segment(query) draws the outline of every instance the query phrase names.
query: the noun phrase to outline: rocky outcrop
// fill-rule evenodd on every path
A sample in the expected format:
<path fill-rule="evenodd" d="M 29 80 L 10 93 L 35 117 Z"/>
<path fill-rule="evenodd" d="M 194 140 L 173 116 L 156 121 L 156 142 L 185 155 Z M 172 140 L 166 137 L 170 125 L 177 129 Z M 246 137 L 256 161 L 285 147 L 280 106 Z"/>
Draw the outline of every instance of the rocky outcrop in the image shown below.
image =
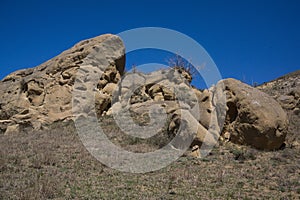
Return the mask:
<path fill-rule="evenodd" d="M 257 88 L 266 93 L 267 93 L 279 102 L 282 107 L 286 110 L 289 110 L 297 112 L 300 108 L 300 78 L 299 80 L 300 74 L 300 70 L 297 71 L 289 74 L 288 74 L 275 80 L 261 85 L 257 87 Z"/>
<path fill-rule="evenodd" d="M 293 72 L 278 78 L 272 81 L 263 84 L 257 87 L 260 90 L 268 94 L 276 100 L 283 108 L 286 112 L 288 116 L 289 121 L 288 134 L 285 141 L 286 145 L 292 148 L 300 148 L 300 125 L 299 127 L 300 121 L 300 70 Z"/>
<path fill-rule="evenodd" d="M 169 136 L 175 137 L 180 126 L 180 121 L 190 121 L 182 118 L 181 112 L 184 110 L 192 115 L 196 122 L 200 126 L 202 126 L 196 119 L 199 112 L 194 110 L 198 110 L 197 97 L 194 92 L 194 90 L 189 84 L 188 80 L 183 76 L 176 69 L 172 68 L 153 72 L 149 74 L 137 73 L 130 73 L 126 74 L 119 84 L 112 103 L 112 107 L 104 114 L 109 115 L 114 115 L 116 120 L 122 122 L 123 129 L 126 133 L 135 130 L 137 133 L 142 131 L 144 135 L 148 135 L 149 137 L 158 132 L 161 128 L 165 127 L 168 131 Z M 130 120 L 132 113 L 136 113 L 139 117 L 135 120 L 140 124 L 144 121 L 147 126 L 143 127 L 136 126 L 134 122 Z M 194 132 L 190 131 L 191 135 L 196 135 L 195 129 Z M 148 118 L 148 122 L 144 118 Z"/>
<path fill-rule="evenodd" d="M 99 65 L 95 61 L 94 55 L 100 48 L 106 52 L 99 52 L 107 57 L 99 58 L 98 62 L 104 59 L 109 62 L 110 67 L 103 71 L 103 75 L 99 81 L 98 89 L 104 91 L 99 96 L 97 103 L 100 109 L 105 110 L 110 101 L 109 97 L 111 94 L 113 86 L 112 84 L 117 83 L 124 71 L 125 63 L 125 49 L 120 38 L 113 35 L 109 34 L 86 40 L 80 42 L 70 49 L 65 51 L 56 57 L 46 62 L 35 68 L 22 70 L 12 73 L 3 79 L 0 84 L 0 125 L 1 131 L 7 134 L 11 132 L 17 131 L 22 124 L 38 129 L 45 125 L 50 124 L 56 121 L 68 119 L 72 119 L 72 91 L 77 71 L 81 65 L 93 65 L 96 67 Z"/>
<path fill-rule="evenodd" d="M 104 114 L 109 115 L 114 115 L 114 119 L 120 122 L 118 124 L 124 132 L 129 133 L 137 137 L 147 138 L 151 137 L 163 129 L 167 132 L 167 137 L 172 139 L 171 145 L 177 149 L 181 149 L 191 146 L 200 146 L 205 142 L 206 148 L 199 150 L 199 155 L 203 156 L 205 153 L 205 149 L 212 148 L 217 141 L 225 119 L 226 106 L 225 97 L 219 88 L 214 88 L 203 92 L 192 87 L 189 80 L 175 68 L 170 68 L 153 72 L 149 74 L 137 73 L 129 73 L 125 75 L 118 86 L 117 93 L 115 93 L 116 98 L 112 103 L 112 107 Z M 201 116 L 204 111 L 209 113 L 209 115 Z M 131 120 L 132 116 L 138 116 L 135 120 Z M 208 93 L 212 95 L 206 99 Z M 211 108 L 204 108 L 207 104 Z M 223 105 L 221 100 L 223 96 Z"/>
<path fill-rule="evenodd" d="M 167 137 L 174 138 L 171 143 L 173 148 L 182 149 L 186 148 L 186 144 L 191 144 L 195 155 L 203 156 L 206 148 L 212 147 L 217 141 L 221 132 L 223 137 L 232 142 L 252 146 L 259 149 L 273 150 L 281 147 L 287 134 L 287 116 L 278 103 L 270 96 L 254 88 L 233 79 L 228 79 L 221 81 L 215 86 L 203 91 L 198 90 L 190 85 L 192 78 L 190 74 L 181 67 L 175 67 L 144 74 L 140 72 L 124 73 L 125 61 L 125 48 L 120 38 L 116 36 L 108 34 L 80 42 L 70 49 L 36 68 L 21 70 L 11 74 L 2 80 L 0 84 L 0 132 L 7 134 L 19 131 L 25 127 L 40 129 L 56 121 L 68 120 L 79 117 L 88 117 L 96 114 L 98 118 L 107 115 L 113 115 L 122 130 L 136 137 L 147 138 L 151 137 L 163 128 L 167 133 Z M 283 95 L 276 97 L 283 107 L 299 114 L 299 92 L 296 88 Z"/>
<path fill-rule="evenodd" d="M 225 126 L 223 131 L 227 138 L 234 143 L 250 145 L 259 149 L 272 150 L 280 148 L 284 141 L 287 133 L 288 121 L 286 113 L 274 99 L 268 95 L 252 87 L 234 79 L 227 79 L 222 81 L 225 87 L 225 91 L 227 98 L 227 106 L 228 108 L 226 118 Z"/>

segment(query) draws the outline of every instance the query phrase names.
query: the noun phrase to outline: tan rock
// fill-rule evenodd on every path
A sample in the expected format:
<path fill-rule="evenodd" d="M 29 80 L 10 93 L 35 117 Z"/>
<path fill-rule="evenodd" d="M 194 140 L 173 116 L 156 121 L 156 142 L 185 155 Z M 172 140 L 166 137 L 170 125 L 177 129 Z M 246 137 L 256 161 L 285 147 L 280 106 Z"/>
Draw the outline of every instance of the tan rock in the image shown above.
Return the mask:
<path fill-rule="evenodd" d="M 145 78 L 143 74 L 139 73 L 130 73 L 126 74 L 122 81 L 121 87 L 123 88 L 127 88 L 131 90 L 129 91 L 133 91 L 140 87 L 145 85 Z"/>
<path fill-rule="evenodd" d="M 103 89 L 105 87 L 108 82 L 106 79 L 100 79 L 98 82 L 97 88 L 99 89 Z"/>
<path fill-rule="evenodd" d="M 125 60 L 125 49 L 120 37 L 109 34 L 107 34 L 80 42 L 71 48 L 63 52 L 56 57 L 34 68 L 30 69 L 20 70 L 13 73 L 4 78 L 0 83 L 0 120 L 5 120 L 14 119 L 12 122 L 18 124 L 23 123 L 21 119 L 25 120 L 33 126 L 37 128 L 44 124 L 50 124 L 55 121 L 68 119 L 73 117 L 72 108 L 72 95 L 75 78 L 83 83 L 77 86 L 76 90 L 85 92 L 89 89 L 97 88 L 97 82 L 92 83 L 94 76 L 101 72 L 107 75 L 109 80 L 106 84 L 112 82 L 116 83 L 120 78 L 120 74 L 124 74 Z M 101 111 L 106 110 L 109 103 L 107 97 L 103 100 L 97 103 L 100 107 Z M 83 107 L 88 112 L 87 115 L 89 115 L 95 103 L 90 104 Z M 78 105 L 85 104 L 84 95 L 83 98 L 76 99 Z M 3 123 L 0 130 L 5 130 L 8 125 Z M 27 108 L 31 111 L 27 114 L 21 113 Z M 107 87 L 105 92 L 111 92 L 112 87 Z M 12 130 L 14 124 L 12 124 L 8 131 Z M 83 106 L 79 107 L 74 109 L 80 110 Z"/>
<path fill-rule="evenodd" d="M 112 95 L 115 90 L 116 90 L 117 86 L 117 84 L 113 83 L 109 83 L 103 88 L 102 92 L 107 94 Z"/>
<path fill-rule="evenodd" d="M 210 89 L 202 92 L 190 86 L 191 78 L 190 74 L 183 69 L 179 67 L 168 70 L 161 70 L 148 74 L 138 73 L 128 73 L 123 78 L 125 63 L 125 48 L 120 38 L 108 34 L 80 42 L 70 49 L 41 65 L 33 69 L 20 70 L 6 77 L 0 83 L 0 129 L 7 134 L 18 132 L 21 124 L 28 124 L 37 129 L 44 124 L 50 124 L 56 121 L 70 119 L 73 115 L 72 111 L 80 111 L 82 116 L 91 116 L 95 107 L 98 118 L 104 114 L 112 115 L 112 106 L 121 112 L 122 106 L 126 105 L 139 116 L 149 116 L 149 108 L 155 104 L 160 104 L 159 109 L 154 111 L 153 116 L 157 118 L 164 114 L 160 111 L 164 109 L 167 116 L 171 118 L 168 128 L 169 133 L 176 135 L 177 131 L 181 130 L 179 137 L 172 146 L 183 149 L 186 143 L 193 145 L 196 158 L 200 156 L 201 145 L 205 143 L 206 146 L 214 145 L 223 126 L 222 118 L 226 114 L 220 111 L 219 99 L 215 96 L 221 96 L 219 85 Z M 280 148 L 285 138 L 287 126 L 287 116 L 278 103 L 268 95 L 238 81 L 233 79 L 228 79 L 220 82 L 225 85 L 224 91 L 227 96 L 226 104 L 228 108 L 223 137 L 235 143 L 250 145 L 257 148 L 271 150 Z M 289 108 L 296 111 L 299 104 L 299 95 L 298 91 L 276 98 L 285 105 L 293 105 Z M 120 81 L 120 94 L 117 98 L 118 102 L 112 102 L 112 96 Z M 124 115 L 124 119 L 128 119 L 129 115 Z M 92 100 L 87 98 L 92 95 Z M 73 102 L 76 106 L 72 108 Z"/>
<path fill-rule="evenodd" d="M 207 129 L 208 129 L 211 121 L 211 116 L 213 107 L 212 104 L 212 95 L 210 91 L 209 90 L 205 90 L 200 94 L 198 94 L 199 111 L 200 113 L 199 118 L 199 122 Z"/>
<path fill-rule="evenodd" d="M 18 124 L 12 124 L 14 125 L 9 125 L 6 129 L 6 130 L 4 134 L 6 135 L 19 133 L 20 129 L 20 125 Z"/>
<path fill-rule="evenodd" d="M 162 86 L 158 84 L 154 84 L 156 85 L 151 86 L 149 90 L 149 94 L 153 99 L 156 95 L 156 94 L 160 93 L 162 96 Z"/>
<path fill-rule="evenodd" d="M 106 82 L 117 83 L 119 80 L 119 78 L 118 78 L 120 75 L 120 74 L 116 68 L 115 66 L 109 66 L 102 75 L 103 79 L 106 80 L 108 81 Z M 117 76 L 118 74 L 118 77 Z"/>
<path fill-rule="evenodd" d="M 78 67 L 74 66 L 76 67 L 73 67 L 62 72 L 62 75 L 63 79 L 70 79 L 76 74 Z"/>
<path fill-rule="evenodd" d="M 27 83 L 28 93 L 30 95 L 39 95 L 43 93 L 44 91 L 44 90 L 40 84 L 34 81 L 31 81 Z"/>
<path fill-rule="evenodd" d="M 162 87 L 163 97 L 164 95 L 164 100 L 169 100 L 167 101 L 174 100 L 175 100 L 175 95 L 174 91 L 172 91 L 173 90 L 165 87 Z M 174 88 L 172 89 L 174 90 Z"/>
<path fill-rule="evenodd" d="M 109 109 L 109 105 L 111 104 L 111 98 L 109 94 L 101 93 L 96 93 L 95 98 L 95 105 L 97 116 L 100 117 L 103 113 Z"/>
<path fill-rule="evenodd" d="M 204 141 L 205 138 L 208 133 L 207 129 L 206 129 L 200 124 L 198 124 L 197 131 L 194 139 L 193 144 L 197 144 L 201 145 Z"/>
<path fill-rule="evenodd" d="M 299 115 L 300 103 L 300 70 L 295 71 L 285 75 L 276 79 L 258 86 L 257 88 L 266 93 L 278 101 L 288 115 L 289 122 L 288 133 L 286 137 L 285 142 L 286 146 L 294 146 L 291 144 L 295 141 L 300 141 L 299 127 L 300 121 Z"/>
<path fill-rule="evenodd" d="M 198 145 L 194 145 L 196 146 L 193 146 L 191 151 L 190 156 L 197 158 L 201 157 L 200 156 L 200 147 Z"/>
<path fill-rule="evenodd" d="M 229 132 L 225 132 L 222 137 L 223 137 L 225 141 L 230 141 L 230 133 Z"/>
<path fill-rule="evenodd" d="M 158 92 L 160 93 L 155 93 L 154 97 L 154 101 L 164 101 L 164 97 L 162 92 Z"/>
<path fill-rule="evenodd" d="M 271 150 L 280 148 L 284 141 L 287 131 L 288 122 L 286 114 L 279 104 L 270 96 L 252 87 L 234 79 L 227 79 L 221 82 L 223 82 L 225 86 L 225 91 L 228 97 L 227 102 L 228 109 L 225 127 L 224 130 L 230 132 L 230 141 L 234 142 L 234 143 L 250 145 L 259 149 Z"/>
<path fill-rule="evenodd" d="M 284 109 L 294 109 L 296 104 L 296 99 L 294 99 L 294 96 L 290 95 L 281 95 L 276 99 Z"/>

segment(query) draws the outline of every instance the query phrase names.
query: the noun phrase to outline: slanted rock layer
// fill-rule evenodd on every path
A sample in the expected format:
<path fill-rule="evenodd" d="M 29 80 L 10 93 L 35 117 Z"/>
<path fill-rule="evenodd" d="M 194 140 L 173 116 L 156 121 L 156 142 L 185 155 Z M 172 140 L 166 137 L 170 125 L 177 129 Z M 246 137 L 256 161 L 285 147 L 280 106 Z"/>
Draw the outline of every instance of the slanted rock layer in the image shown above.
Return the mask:
<path fill-rule="evenodd" d="M 104 58 L 110 62 L 111 67 L 104 72 L 102 81 L 106 81 L 101 87 L 105 87 L 107 82 L 117 82 L 124 70 L 125 56 L 124 54 L 125 50 L 121 39 L 113 35 L 109 34 L 86 40 L 80 42 L 70 49 L 65 51 L 56 57 L 35 68 L 17 71 L 9 75 L 2 80 L 0 86 L 1 95 L 0 98 L 0 122 L 2 132 L 8 133 L 18 130 L 19 126 L 30 126 L 35 129 L 39 129 L 56 121 L 64 120 L 72 118 L 72 91 L 77 71 L 82 64 L 94 62 L 88 57 L 100 47 L 104 48 L 108 57 Z M 109 96 L 110 91 L 106 89 L 103 95 Z"/>

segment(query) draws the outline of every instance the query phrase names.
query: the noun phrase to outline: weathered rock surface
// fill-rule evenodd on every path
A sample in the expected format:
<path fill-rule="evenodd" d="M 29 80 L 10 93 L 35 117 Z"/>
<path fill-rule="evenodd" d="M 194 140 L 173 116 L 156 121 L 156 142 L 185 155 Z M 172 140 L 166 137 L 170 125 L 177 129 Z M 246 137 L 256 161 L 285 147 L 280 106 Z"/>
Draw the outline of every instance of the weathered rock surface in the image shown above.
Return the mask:
<path fill-rule="evenodd" d="M 297 71 L 289 74 L 288 74 L 273 81 L 264 84 L 257 87 L 259 89 L 267 93 L 278 101 L 283 108 L 287 110 L 293 110 L 299 108 L 300 108 L 300 70 Z"/>
<path fill-rule="evenodd" d="M 190 143 L 198 156 L 204 155 L 202 146 L 204 142 L 207 148 L 217 142 L 220 131 L 226 139 L 235 143 L 249 145 L 259 149 L 271 150 L 280 148 L 286 139 L 288 121 L 286 114 L 278 103 L 270 96 L 254 88 L 233 79 L 227 79 L 219 82 L 216 86 L 201 92 L 190 85 L 192 78 L 189 73 L 178 67 L 156 71 L 149 74 L 145 74 L 138 72 L 124 74 L 125 60 L 125 48 L 120 38 L 113 35 L 108 34 L 80 42 L 70 49 L 41 65 L 35 68 L 18 71 L 9 75 L 0 82 L 0 132 L 8 134 L 18 131 L 24 127 L 39 129 L 56 121 L 73 119 L 74 112 L 85 117 L 92 116 L 96 113 L 97 117 L 114 114 L 115 119 L 120 121 L 121 128 L 137 137 L 147 138 L 158 132 L 163 128 L 167 131 L 169 137 L 177 138 L 172 143 L 173 147 L 180 149 L 185 148 L 181 144 Z M 295 87 L 291 90 L 275 97 L 284 108 L 299 115 L 299 79 L 294 82 Z M 262 91 L 270 86 L 261 86 Z"/>
<path fill-rule="evenodd" d="M 278 78 L 272 81 L 263 84 L 257 87 L 260 90 L 268 94 L 278 101 L 279 103 L 287 113 L 289 121 L 288 134 L 285 142 L 289 147 L 296 148 L 300 148 L 300 125 L 300 85 L 300 70 L 293 72 Z"/>
<path fill-rule="evenodd" d="M 182 109 L 196 116 L 200 113 L 192 110 L 198 110 L 197 98 L 192 87 L 188 83 L 186 79 L 174 69 L 167 69 L 153 72 L 149 74 L 137 73 L 130 73 L 126 74 L 120 83 L 118 89 L 120 95 L 116 94 L 116 98 L 111 107 L 106 114 L 109 115 L 114 114 L 118 120 L 123 122 L 122 124 L 129 128 L 125 131 L 128 132 L 135 128 L 137 132 L 143 131 L 146 135 L 152 135 L 159 131 L 160 128 L 167 128 L 170 134 L 174 136 L 179 129 L 180 123 L 175 122 L 179 117 L 180 119 Z M 146 122 L 147 127 L 144 128 L 135 126 L 131 120 L 128 120 L 132 117 L 130 113 L 136 113 L 140 118 L 135 120 L 141 123 Z M 195 119 L 196 123 L 200 126 L 199 122 Z M 128 126 L 126 123 L 132 124 Z M 149 129 L 150 133 L 146 133 Z M 194 130 L 194 135 L 197 133 Z M 144 118 L 148 119 L 148 122 Z"/>
<path fill-rule="evenodd" d="M 208 129 L 211 121 L 211 113 L 213 108 L 212 101 L 212 92 L 206 89 L 201 93 L 198 96 L 199 109 L 200 115 L 200 123 L 207 129 Z"/>
<path fill-rule="evenodd" d="M 133 129 L 139 138 L 145 135 L 151 137 L 162 129 L 166 130 L 168 134 L 166 137 L 173 138 L 172 142 L 173 148 L 181 149 L 191 146 L 201 146 L 205 141 L 207 149 L 217 142 L 218 137 L 223 125 L 218 125 L 222 123 L 222 115 L 224 122 L 225 118 L 226 105 L 225 98 L 216 107 L 215 104 L 218 100 L 219 96 L 224 96 L 220 89 L 218 94 L 213 87 L 210 91 L 202 92 L 192 87 L 186 77 L 179 73 L 175 67 L 170 69 L 160 70 L 148 74 L 138 73 L 129 73 L 124 76 L 119 85 L 118 90 L 120 95 L 116 95 L 117 99 L 112 103 L 112 107 L 108 110 L 107 115 L 113 115 L 116 120 L 121 122 L 122 130 L 129 134 Z M 209 112 L 209 116 L 204 114 L 201 117 L 200 106 L 205 112 Z M 132 116 L 138 116 L 135 120 L 131 121 Z M 199 155 L 203 156 L 204 151 L 199 151 Z M 208 98 L 206 93 L 213 94 Z M 221 104 L 223 107 L 223 115 L 221 112 Z M 206 121 L 206 127 L 201 123 Z M 210 108 L 205 108 L 208 104 Z M 137 126 L 136 123 L 143 126 Z"/>
<path fill-rule="evenodd" d="M 240 144 L 246 144 L 261 149 L 271 150 L 280 148 L 284 141 L 287 133 L 288 121 L 286 113 L 274 99 L 268 95 L 256 89 L 237 80 L 231 79 L 227 79 L 222 81 L 224 84 L 227 97 L 227 105 L 228 109 L 226 119 L 225 127 L 223 132 L 228 132 L 230 135 L 230 141 Z"/>
<path fill-rule="evenodd" d="M 102 84 L 99 84 L 99 90 L 103 90 L 105 94 L 109 96 L 113 87 L 112 83 L 117 83 L 124 71 L 125 61 L 125 49 L 120 38 L 113 35 L 109 34 L 86 40 L 80 42 L 70 49 L 65 51 L 56 57 L 34 68 L 17 71 L 4 78 L 0 83 L 0 119 L 1 131 L 8 133 L 19 130 L 17 124 L 26 124 L 38 129 L 45 124 L 50 124 L 56 121 L 68 119 L 72 119 L 72 92 L 76 74 L 80 66 L 85 65 L 93 65 L 97 68 L 102 61 L 108 62 L 110 66 L 106 70 L 100 69 L 104 73 L 101 78 Z M 102 98 L 97 103 L 102 110 L 107 108 L 101 104 L 109 105 L 107 98 Z M 94 58 L 100 48 L 103 52 L 99 52 L 100 58 Z"/>

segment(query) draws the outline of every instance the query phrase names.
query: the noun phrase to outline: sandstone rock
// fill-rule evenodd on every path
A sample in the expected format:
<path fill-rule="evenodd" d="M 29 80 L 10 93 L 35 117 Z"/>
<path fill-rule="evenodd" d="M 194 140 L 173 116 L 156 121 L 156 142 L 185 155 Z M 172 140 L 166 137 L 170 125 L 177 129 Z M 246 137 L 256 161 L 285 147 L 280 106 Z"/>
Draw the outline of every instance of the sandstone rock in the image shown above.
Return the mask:
<path fill-rule="evenodd" d="M 192 147 L 198 145 L 198 146 L 203 148 L 202 153 L 200 150 L 200 156 L 205 156 L 206 152 L 205 151 L 212 148 L 217 142 L 219 137 L 215 137 L 215 133 L 213 131 L 211 132 L 204 128 L 194 117 L 189 110 L 181 110 L 181 112 L 180 116 L 173 117 L 173 121 L 175 122 L 175 129 L 172 130 L 175 131 L 176 136 L 172 144 L 175 148 L 180 149 L 184 148 L 187 144 Z M 169 127 L 169 131 L 170 129 L 172 127 Z M 172 123 L 169 124 L 172 125 Z M 201 146 L 204 145 L 203 147 Z"/>
<path fill-rule="evenodd" d="M 150 87 L 149 92 L 149 94 L 153 99 L 154 97 L 157 93 L 161 93 L 162 95 L 162 86 L 158 84 L 154 84 L 154 85 Z"/>
<path fill-rule="evenodd" d="M 111 102 L 111 98 L 109 94 L 97 93 L 95 96 L 95 107 L 97 115 L 99 118 L 103 113 L 103 112 L 108 110 L 110 106 Z"/>
<path fill-rule="evenodd" d="M 249 145 L 259 149 L 272 150 L 280 148 L 285 139 L 288 122 L 286 113 L 276 101 L 268 95 L 237 80 L 231 79 L 222 80 L 225 86 L 225 90 L 227 97 L 227 103 L 228 109 L 224 131 L 228 131 L 230 134 L 230 140 L 235 143 Z"/>
<path fill-rule="evenodd" d="M 193 146 L 190 154 L 191 157 L 199 158 L 200 156 L 200 147 L 198 145 L 194 145 L 196 146 Z"/>
<path fill-rule="evenodd" d="M 14 125 L 9 125 L 6 129 L 5 133 L 4 134 L 6 135 L 18 133 L 20 130 L 20 125 L 18 124 L 12 124 Z"/>
<path fill-rule="evenodd" d="M 126 96 L 125 99 L 128 98 L 130 98 L 130 104 L 141 103 L 152 99 L 151 98 L 146 92 L 146 87 L 144 86 L 139 86 L 141 87 L 131 88 L 122 88 L 121 91 L 121 96 Z"/>
<path fill-rule="evenodd" d="M 157 101 L 164 101 L 164 97 L 162 92 L 158 92 L 160 93 L 156 93 L 154 97 L 154 100 Z"/>
<path fill-rule="evenodd" d="M 175 66 L 173 67 L 174 73 L 174 77 L 178 80 L 179 80 L 178 77 L 180 77 L 181 81 L 185 82 L 186 84 L 190 84 L 192 80 L 192 77 L 190 73 L 188 72 L 187 71 L 185 68 L 179 66 Z"/>
<path fill-rule="evenodd" d="M 218 138 L 218 134 L 223 129 L 223 137 L 235 143 L 250 145 L 259 149 L 271 150 L 280 148 L 285 139 L 287 127 L 287 116 L 278 103 L 269 96 L 258 90 L 233 79 L 224 80 L 208 90 L 201 92 L 190 85 L 192 76 L 180 66 L 169 69 L 160 70 L 147 74 L 137 72 L 124 74 L 125 60 L 125 48 L 120 38 L 108 34 L 80 42 L 73 47 L 58 56 L 35 68 L 18 71 L 9 75 L 0 82 L 0 131 L 9 134 L 17 132 L 25 125 L 38 129 L 45 125 L 61 120 L 67 120 L 73 118 L 73 111 L 80 112 L 76 117 L 81 116 L 85 117 L 94 115 L 95 108 L 98 117 L 119 113 L 121 122 L 130 122 L 131 114 L 135 116 L 142 124 L 153 123 L 153 117 L 159 123 L 164 120 L 168 123 L 165 127 L 169 134 L 177 138 L 172 144 L 174 148 L 181 149 L 187 143 L 193 147 L 195 156 L 200 157 L 203 153 L 201 145 L 208 147 L 215 144 Z M 273 95 L 283 107 L 299 114 L 299 101 L 300 91 L 296 87 L 282 95 Z M 124 127 L 130 130 L 135 128 L 140 131 L 136 134 L 141 134 L 147 130 L 151 136 L 151 130 L 131 123 L 132 126 Z M 124 108 L 131 111 L 123 115 Z M 229 109 L 225 115 L 225 105 Z M 295 79 L 295 86 L 299 81 Z M 227 96 L 226 102 L 223 93 Z M 223 128 L 225 117 L 226 117 L 224 129 Z M 272 88 L 277 86 L 273 83 Z"/>
<path fill-rule="evenodd" d="M 98 82 L 97 87 L 99 90 L 103 89 L 106 85 L 108 82 L 107 80 L 101 78 Z"/>
<path fill-rule="evenodd" d="M 230 141 L 230 133 L 229 132 L 225 132 L 223 135 L 223 139 L 227 142 Z"/>
<path fill-rule="evenodd" d="M 149 108 L 154 105 L 158 104 L 164 109 L 166 114 L 170 119 L 169 124 L 167 125 L 168 135 L 174 137 L 179 133 L 182 135 L 173 144 L 175 148 L 183 148 L 184 144 L 190 140 L 189 144 L 196 145 L 202 145 L 203 141 L 208 146 L 214 144 L 217 139 L 211 134 L 216 132 L 213 130 L 219 130 L 222 128 L 215 124 L 219 128 L 211 127 L 211 133 L 198 121 L 199 117 L 199 105 L 198 101 L 202 98 L 202 93 L 198 90 L 191 87 L 187 81 L 181 77 L 181 74 L 172 69 L 170 70 L 160 70 L 149 74 L 133 73 L 126 74 L 125 78 L 120 82 L 120 93 L 119 102 L 113 103 L 112 108 L 106 112 L 107 115 L 116 114 L 114 115 L 122 114 L 122 106 L 129 106 L 131 111 L 140 117 L 139 122 L 143 121 L 144 116 L 149 116 Z M 204 102 L 211 106 L 212 106 L 212 96 L 208 99 L 204 99 Z M 210 108 L 209 119 L 210 120 L 213 108 Z M 156 119 L 161 116 L 154 117 L 152 113 L 152 117 Z M 182 115 L 182 109 L 186 114 Z M 127 127 L 132 127 L 134 126 L 124 125 Z M 210 121 L 208 121 L 207 126 L 208 127 Z M 206 91 L 209 95 L 210 91 Z M 151 81 L 157 81 L 154 83 Z"/>
<path fill-rule="evenodd" d="M 127 88 L 131 90 L 131 92 L 135 91 L 138 88 L 145 85 L 145 78 L 143 74 L 139 73 L 130 73 L 126 74 L 122 81 L 121 86 L 121 88 Z"/>
<path fill-rule="evenodd" d="M 6 133 L 4 132 L 6 131 L 8 126 L 11 124 L 13 124 L 13 121 L 11 120 L 0 120 L 0 134 Z"/>
<path fill-rule="evenodd" d="M 164 99 L 165 100 L 166 100 L 170 101 L 175 100 L 176 96 L 175 98 L 174 87 L 173 89 L 171 88 L 162 87 L 162 91 Z"/>
<path fill-rule="evenodd" d="M 287 74 L 272 81 L 263 84 L 257 87 L 257 88 L 273 97 L 274 99 L 278 101 L 285 110 L 288 116 L 289 122 L 288 133 L 285 142 L 286 146 L 292 146 L 293 142 L 296 141 L 300 142 L 299 126 L 300 122 L 299 114 L 300 104 L 300 70 Z M 281 96 L 286 96 L 292 100 L 286 104 L 279 100 Z"/>
<path fill-rule="evenodd" d="M 110 83 L 117 83 L 120 78 L 120 74 L 124 74 L 125 60 L 125 49 L 120 38 L 113 35 L 107 34 L 80 42 L 70 49 L 63 52 L 56 57 L 34 68 L 30 69 L 20 70 L 13 73 L 4 78 L 0 83 L 0 120 L 7 120 L 14 119 L 11 125 L 1 125 L 1 129 L 11 132 L 11 129 L 16 127 L 22 120 L 26 120 L 38 128 L 42 124 L 52 124 L 54 121 L 67 119 L 73 117 L 71 101 L 73 88 L 78 70 L 80 69 L 85 77 L 81 81 L 86 83 L 81 85 L 75 89 L 86 91 L 92 78 L 84 74 L 82 67 L 90 64 L 93 68 L 91 70 L 101 72 L 108 79 L 104 86 Z M 106 110 L 105 105 L 110 106 L 105 97 L 100 103 L 101 110 Z M 113 87 L 110 85 L 104 90 L 110 94 Z M 26 114 L 21 114 L 26 108 L 29 112 Z M 95 107 L 92 104 L 91 108 Z"/>
<path fill-rule="evenodd" d="M 112 83 L 117 83 L 120 79 L 120 72 L 116 69 L 117 68 L 113 66 L 109 66 L 102 75 L 104 80 L 108 80 L 106 81 Z"/>
<path fill-rule="evenodd" d="M 192 87 L 182 78 L 180 74 L 171 69 L 172 70 L 160 70 L 149 74 L 133 73 L 127 73 L 120 83 L 120 93 L 119 102 L 113 103 L 112 108 L 105 113 L 108 115 L 114 114 L 115 115 L 123 115 L 122 106 L 128 106 L 134 115 L 140 116 L 139 123 L 143 120 L 144 116 L 150 116 L 149 108 L 155 105 L 158 105 L 165 110 L 165 114 L 171 119 L 167 127 L 169 136 L 175 137 L 179 129 L 181 129 L 181 135 L 174 144 L 176 148 L 182 148 L 182 144 L 186 144 L 190 140 L 188 147 L 195 138 L 195 144 L 202 144 L 205 136 L 208 132 L 198 121 L 196 117 L 198 114 L 199 109 L 193 109 L 198 106 L 197 94 L 199 96 L 201 92 Z M 159 119 L 162 115 L 160 114 L 156 116 L 156 114 L 152 113 L 153 120 Z M 125 124 L 130 121 L 129 118 L 130 118 L 129 113 L 126 121 L 124 117 L 120 117 Z M 181 121 L 188 127 L 184 128 L 181 128 Z M 129 126 L 123 125 L 132 129 L 137 126 L 128 125 Z M 181 114 L 182 110 L 187 113 L 183 117 Z M 169 79 L 167 75 L 169 75 L 172 74 Z M 196 126 L 192 124 L 195 122 Z"/>
<path fill-rule="evenodd" d="M 200 112 L 199 121 L 206 129 L 208 129 L 211 121 L 211 115 L 213 107 L 212 102 L 212 95 L 210 91 L 209 90 L 205 90 L 200 94 L 198 95 L 199 111 Z"/>
<path fill-rule="evenodd" d="M 156 84 L 166 79 L 167 79 L 166 73 L 167 75 L 168 71 L 169 70 L 158 70 L 153 72 L 152 72 L 149 74 L 147 74 L 147 79 L 145 81 L 145 85 L 151 86 Z"/>
<path fill-rule="evenodd" d="M 277 99 L 282 107 L 286 109 L 294 109 L 295 107 L 296 102 L 294 101 L 296 101 L 293 96 L 289 95 L 280 95 Z"/>
<path fill-rule="evenodd" d="M 117 86 L 115 83 L 109 83 L 103 88 L 102 92 L 110 95 L 113 95 L 113 92 L 116 90 Z"/>

